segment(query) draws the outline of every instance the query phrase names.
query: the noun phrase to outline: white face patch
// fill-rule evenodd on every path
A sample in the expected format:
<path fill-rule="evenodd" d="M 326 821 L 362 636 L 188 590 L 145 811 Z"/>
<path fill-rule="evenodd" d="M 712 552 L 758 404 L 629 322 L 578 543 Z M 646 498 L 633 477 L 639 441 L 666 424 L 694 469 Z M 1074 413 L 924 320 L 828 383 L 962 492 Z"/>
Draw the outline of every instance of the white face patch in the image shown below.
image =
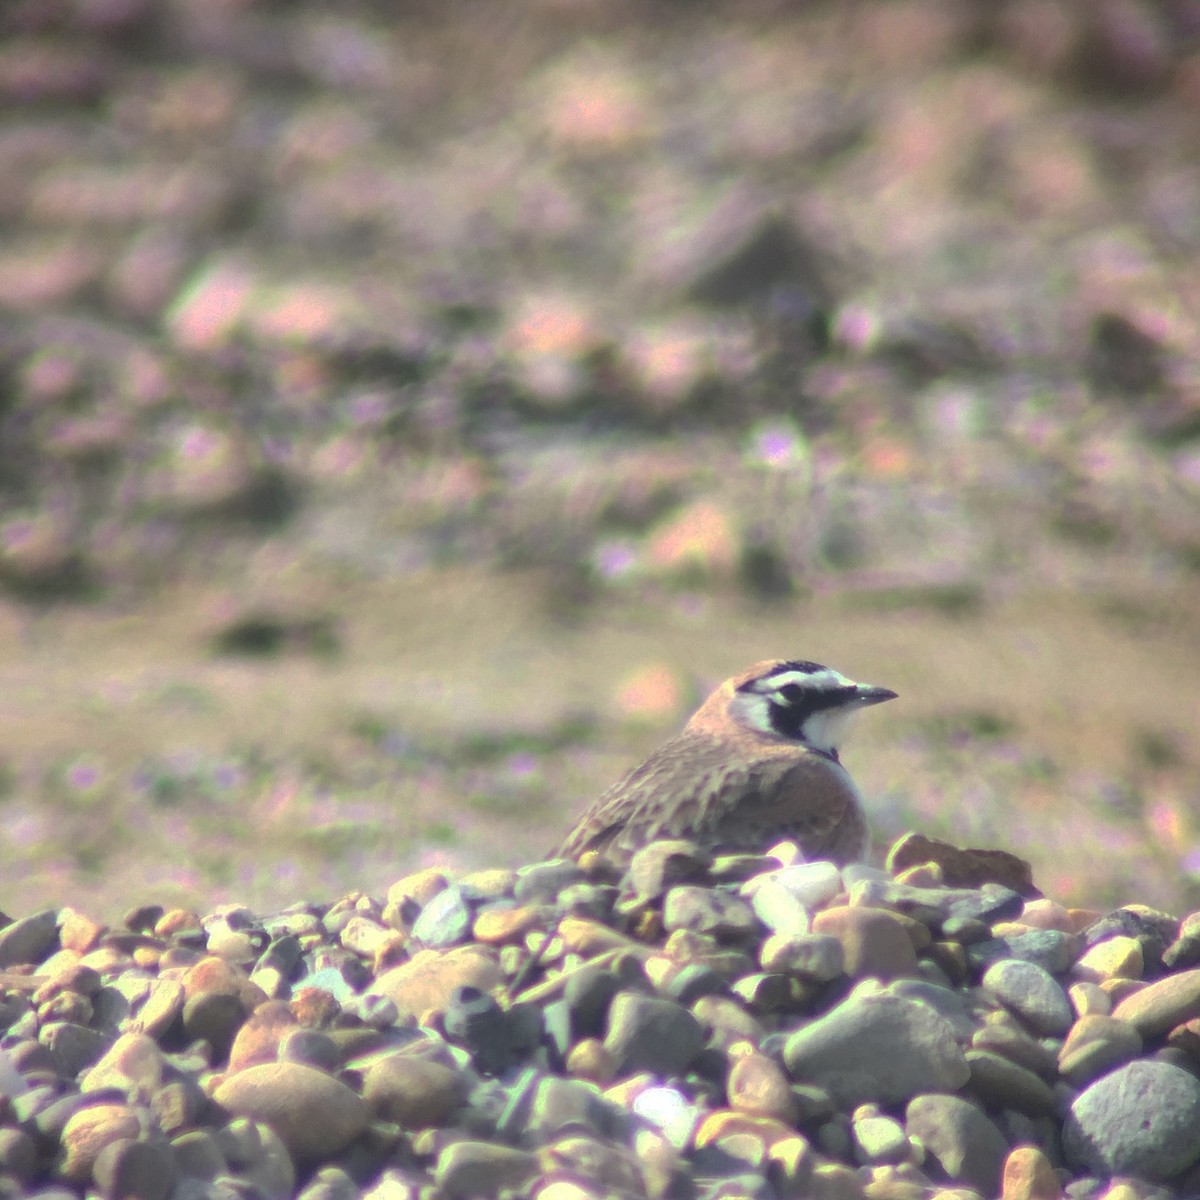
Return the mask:
<path fill-rule="evenodd" d="M 829 754 L 835 754 L 860 709 L 895 694 L 856 683 L 832 668 L 806 662 L 783 665 L 775 671 L 749 681 L 735 692 L 731 704 L 731 715 L 744 727 L 768 737 L 801 743 Z"/>

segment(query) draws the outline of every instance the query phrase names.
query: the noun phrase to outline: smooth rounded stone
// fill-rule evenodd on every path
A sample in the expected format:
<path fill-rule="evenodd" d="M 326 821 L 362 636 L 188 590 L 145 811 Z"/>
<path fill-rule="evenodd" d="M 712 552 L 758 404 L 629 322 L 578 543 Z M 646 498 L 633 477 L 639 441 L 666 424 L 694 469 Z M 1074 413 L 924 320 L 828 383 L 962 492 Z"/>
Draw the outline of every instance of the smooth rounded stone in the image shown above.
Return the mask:
<path fill-rule="evenodd" d="M 909 1138 L 918 1138 L 925 1147 L 927 1168 L 931 1158 L 949 1180 L 968 1184 L 985 1197 L 998 1196 L 1003 1168 L 1008 1152 L 1007 1143 L 997 1127 L 979 1107 L 957 1096 L 937 1093 L 917 1095 L 908 1103 L 905 1114 L 905 1127 Z"/>
<path fill-rule="evenodd" d="M 907 1161 L 912 1154 L 907 1135 L 902 1125 L 891 1117 L 877 1113 L 852 1120 L 851 1131 L 855 1159 L 861 1165 L 897 1164 Z"/>
<path fill-rule="evenodd" d="M 1113 1010 L 1112 1016 L 1133 1026 L 1143 1038 L 1153 1038 L 1165 1033 L 1175 1026 L 1200 1015 L 1200 969 L 1194 969 L 1167 976 L 1146 986 L 1123 999 Z"/>
<path fill-rule="evenodd" d="M 1014 1148 L 1005 1160 L 1002 1176 L 1000 1200 L 1062 1200 L 1063 1193 L 1058 1176 L 1052 1164 L 1042 1150 L 1032 1145 L 1022 1145 Z"/>
<path fill-rule="evenodd" d="M 816 861 L 785 866 L 749 881 L 742 888 L 743 894 L 748 894 L 748 889 L 760 887 L 770 884 L 782 888 L 791 894 L 808 910 L 814 911 L 823 907 L 842 892 L 844 886 L 842 870 L 830 861 Z"/>
<path fill-rule="evenodd" d="M 398 941 L 402 942 L 397 932 L 374 920 L 361 915 L 354 915 L 339 933 L 339 942 L 346 949 L 364 959 L 374 960 L 381 950 Z"/>
<path fill-rule="evenodd" d="M 978 1027 L 978 1022 L 963 993 L 944 982 L 935 982 L 925 979 L 906 979 L 892 980 L 887 989 L 891 994 L 926 1005 L 934 1010 L 952 1026 L 958 1039 L 964 1042 L 970 1039 Z"/>
<path fill-rule="evenodd" d="M 393 1122 L 405 1130 L 442 1126 L 465 1104 L 470 1083 L 462 1074 L 442 1063 L 393 1053 L 368 1069 L 361 1093 L 376 1118 Z"/>
<path fill-rule="evenodd" d="M 597 1036 L 603 1032 L 609 1005 L 619 990 L 651 990 L 642 963 L 632 955 L 626 954 L 618 957 L 605 967 L 587 966 L 569 976 L 564 989 L 564 998 L 570 1012 L 572 1029 L 577 1037 Z"/>
<path fill-rule="evenodd" d="M 422 908 L 420 914 L 412 928 L 412 938 L 427 948 L 443 949 L 465 942 L 470 932 L 473 920 L 473 911 L 463 894 L 462 889 L 456 885 L 451 885 L 439 892 Z"/>
<path fill-rule="evenodd" d="M 231 1174 L 235 1174 L 242 1187 L 250 1186 L 271 1200 L 285 1200 L 295 1194 L 296 1168 L 289 1150 L 276 1132 L 269 1125 L 238 1117 L 216 1131 L 218 1145 L 227 1162 Z M 220 1175 L 216 1181 L 219 1188 L 221 1180 Z"/>
<path fill-rule="evenodd" d="M 407 900 L 415 902 L 418 906 L 423 907 L 435 896 L 449 885 L 449 880 L 443 871 L 437 868 L 428 867 L 403 877 L 389 886 L 386 896 L 387 904 L 400 904 Z"/>
<path fill-rule="evenodd" d="M 457 987 L 472 986 L 487 992 L 503 983 L 504 978 L 495 954 L 490 948 L 469 945 L 444 951 L 422 949 L 409 961 L 391 969 L 376 979 L 370 992 L 383 995 L 394 1002 L 401 1017 L 421 1017 L 430 1012 L 445 1012 Z"/>
<path fill-rule="evenodd" d="M 43 1025 L 39 1033 L 39 1041 L 51 1053 L 61 1075 L 71 1078 L 98 1061 L 107 1051 L 113 1040 L 111 1036 L 81 1025 L 63 1021 L 58 1021 Z"/>
<path fill-rule="evenodd" d="M 212 1048 L 214 1056 L 219 1059 L 225 1058 L 228 1054 L 235 1036 L 246 1015 L 246 1011 L 241 1000 L 237 995 L 223 992 L 202 992 L 193 995 L 185 1001 L 182 1016 L 183 1027 L 189 1038 L 207 1042 Z"/>
<path fill-rule="evenodd" d="M 1025 899 L 1017 892 L 1000 884 L 986 883 L 978 889 L 946 889 L 946 900 L 934 902 L 947 918 L 969 918 L 982 921 L 989 925 L 1015 917 L 1023 911 Z M 930 889 L 933 896 L 937 897 L 937 889 Z"/>
<path fill-rule="evenodd" d="M 628 1114 L 603 1098 L 596 1086 L 577 1079 L 566 1079 L 554 1076 L 544 1076 L 537 1081 L 532 1096 L 532 1102 L 521 1140 L 528 1146 L 552 1141 L 562 1133 L 581 1128 L 593 1130 L 601 1137 L 617 1137 L 628 1125 Z"/>
<path fill-rule="evenodd" d="M 56 910 L 44 910 L 33 915 L 18 919 L 0 930 L 0 970 L 21 964 L 38 965 L 58 946 L 58 914 Z"/>
<path fill-rule="evenodd" d="M 770 1117 L 785 1122 L 793 1121 L 796 1113 L 796 1103 L 791 1090 L 790 1082 L 783 1070 L 772 1058 L 757 1052 L 751 1052 L 735 1059 L 732 1063 L 726 1083 L 726 1090 L 730 1106 L 734 1110 L 756 1116 Z"/>
<path fill-rule="evenodd" d="M 150 1107 L 162 1131 L 169 1136 L 198 1123 L 202 1112 L 208 1105 L 208 1097 L 194 1077 L 184 1074 L 159 1088 L 150 1099 Z"/>
<path fill-rule="evenodd" d="M 1075 983 L 1068 988 L 1068 996 L 1078 1017 L 1093 1015 L 1111 1015 L 1113 1003 L 1109 993 L 1098 985 L 1091 983 Z"/>
<path fill-rule="evenodd" d="M 535 1176 L 539 1170 L 538 1158 L 531 1153 L 488 1142 L 464 1140 L 446 1145 L 438 1155 L 433 1174 L 441 1194 L 452 1200 L 472 1200 L 476 1197 L 492 1197 L 504 1190 L 519 1188 Z"/>
<path fill-rule="evenodd" d="M 1075 963 L 1071 972 L 1073 978 L 1082 981 L 1098 982 L 1113 978 L 1141 979 L 1144 969 L 1142 943 L 1136 938 L 1125 936 L 1114 936 L 1091 946 Z"/>
<path fill-rule="evenodd" d="M 1048 971 L 1032 962 L 1015 959 L 1001 959 L 990 966 L 982 976 L 983 991 L 1022 1019 L 1034 1032 L 1046 1036 L 1060 1036 L 1069 1029 L 1073 1020 L 1071 1005 L 1063 988 Z"/>
<path fill-rule="evenodd" d="M 771 972 L 746 975 L 731 984 L 730 989 L 734 995 L 756 1012 L 765 1013 L 775 1012 L 792 1007 L 795 1000 L 792 978 L 785 974 Z"/>
<path fill-rule="evenodd" d="M 185 994 L 181 983 L 177 980 L 160 978 L 150 981 L 148 989 L 140 1004 L 134 1006 L 133 1015 L 127 1019 L 126 1026 L 129 1030 L 143 1032 L 156 1040 L 161 1040 L 181 1017 L 185 1001 Z"/>
<path fill-rule="evenodd" d="M 530 931 L 542 923 L 546 915 L 546 909 L 539 905 L 528 905 L 518 906 L 507 903 L 503 906 L 497 905 L 481 910 L 475 918 L 472 933 L 474 941 L 497 945 L 519 941 Z"/>
<path fill-rule="evenodd" d="M 167 1200 L 174 1189 L 177 1178 L 177 1170 L 171 1148 L 163 1141 L 122 1139 L 110 1143 L 99 1153 L 93 1168 L 93 1179 L 102 1196 L 115 1200 Z"/>
<path fill-rule="evenodd" d="M 1181 935 L 1163 951 L 1162 959 L 1163 967 L 1169 971 L 1180 971 L 1200 965 L 1200 931 Z"/>
<path fill-rule="evenodd" d="M 32 1179 L 37 1168 L 38 1152 L 37 1142 L 25 1131 L 15 1127 L 0 1128 L 0 1175 L 7 1175 L 21 1183 L 28 1184 Z"/>
<path fill-rule="evenodd" d="M 615 886 L 588 882 L 581 882 L 568 887 L 558 894 L 556 908 L 560 914 L 590 917 L 600 920 L 607 920 L 611 915 L 620 892 Z"/>
<path fill-rule="evenodd" d="M 941 937 L 956 942 L 965 947 L 971 945 L 991 940 L 992 934 L 990 926 L 976 918 L 954 917 L 941 922 Z"/>
<path fill-rule="evenodd" d="M 659 1131 L 671 1146 L 678 1150 L 683 1150 L 691 1143 L 695 1129 L 701 1118 L 701 1109 L 697 1104 L 675 1088 L 663 1086 L 649 1086 L 643 1088 L 633 1097 L 630 1108 L 636 1115 Z"/>
<path fill-rule="evenodd" d="M 138 1100 L 147 1101 L 162 1085 L 168 1068 L 166 1059 L 157 1043 L 145 1033 L 127 1033 L 118 1037 L 80 1080 L 80 1090 L 85 1093 L 95 1092 L 108 1087 L 119 1088 Z"/>
<path fill-rule="evenodd" d="M 680 966 L 676 966 L 658 986 L 659 990 L 671 998 L 685 1005 L 690 1005 L 704 996 L 723 993 L 726 989 L 726 978 L 704 963 L 695 962 Z"/>
<path fill-rule="evenodd" d="M 539 901 L 554 901 L 567 887 L 587 881 L 586 874 L 575 861 L 560 858 L 526 865 L 517 869 L 516 876 L 511 892 L 514 899 L 520 903 Z"/>
<path fill-rule="evenodd" d="M 1063 1128 L 1063 1149 L 1069 1163 L 1105 1175 L 1131 1175 L 1153 1182 L 1167 1182 L 1200 1160 L 1200 1139 L 1195 1132 L 1200 1121 L 1200 1079 L 1168 1063 L 1140 1060 L 1119 1068 L 1091 1084 L 1072 1103 Z"/>
<path fill-rule="evenodd" d="M 292 1029 L 284 1033 L 278 1048 L 278 1060 L 303 1063 L 331 1073 L 336 1073 L 343 1065 L 342 1052 L 337 1042 L 328 1034 L 320 1030 L 300 1027 Z"/>
<path fill-rule="evenodd" d="M 299 1194 L 297 1200 L 357 1200 L 360 1195 L 359 1187 L 348 1173 L 340 1167 L 326 1167 L 319 1170 Z"/>
<path fill-rule="evenodd" d="M 467 1047 L 477 1068 L 485 1073 L 500 1074 L 522 1058 L 539 1040 L 542 1027 L 540 1009 L 528 1004 L 514 1006 L 504 1011 L 491 995 L 470 986 L 457 989 L 444 1015 L 446 1037 Z"/>
<path fill-rule="evenodd" d="M 965 1054 L 971 1073 L 969 1088 L 992 1110 L 1010 1108 L 1032 1116 L 1050 1115 L 1055 1109 L 1055 1096 L 1050 1086 L 1033 1072 L 1003 1056 L 986 1050 L 970 1049 Z"/>
<path fill-rule="evenodd" d="M 79 962 L 70 952 L 64 950 L 42 964 L 39 974 L 50 976 L 33 993 L 32 1000 L 35 1006 L 41 1006 L 63 993 L 74 993 L 84 997 L 94 996 L 102 986 L 102 978 L 96 970 Z M 52 962 L 63 959 L 62 964 L 52 968 Z"/>
<path fill-rule="evenodd" d="M 625 989 L 614 997 L 609 1009 L 604 1045 L 617 1064 L 618 1075 L 635 1071 L 649 1071 L 668 1076 L 682 1073 L 703 1046 L 706 1038 L 705 1030 L 689 1011 L 674 1001 Z"/>
<path fill-rule="evenodd" d="M 476 870 L 460 877 L 457 882 L 469 894 L 481 900 L 496 900 L 506 897 L 511 897 L 518 878 L 515 868 L 501 867 Z"/>
<path fill-rule="evenodd" d="M 711 934 L 718 939 L 734 939 L 747 936 L 758 928 L 758 921 L 750 905 L 736 896 L 706 888 L 689 885 L 676 885 L 665 896 L 663 911 L 663 923 L 666 930 L 673 931 L 682 929 Z"/>
<path fill-rule="evenodd" d="M 1024 933 L 996 938 L 967 947 L 968 960 L 975 970 L 985 970 L 998 961 L 1011 959 L 1024 961 L 1039 966 L 1052 975 L 1064 974 L 1074 962 L 1079 941 L 1078 936 L 1057 930 L 1034 929 Z"/>
<path fill-rule="evenodd" d="M 861 984 L 837 1006 L 786 1038 L 783 1057 L 792 1078 L 822 1087 L 840 1104 L 853 1106 L 870 1100 L 885 1105 L 903 1101 L 932 1086 L 952 1091 L 966 1084 L 970 1071 L 952 1025 L 928 1005 L 897 995 L 871 980 Z"/>
<path fill-rule="evenodd" d="M 275 1131 L 291 1153 L 303 1160 L 314 1161 L 336 1154 L 362 1133 L 369 1121 L 369 1110 L 363 1100 L 343 1082 L 310 1066 L 290 1061 L 256 1065 L 226 1078 L 215 1091 L 214 1100 L 231 1113 L 265 1123 Z"/>
<path fill-rule="evenodd" d="M 1006 1022 L 992 1020 L 975 1030 L 971 1038 L 971 1048 L 998 1054 L 1041 1077 L 1052 1080 L 1058 1072 L 1058 1060 L 1055 1053 L 1019 1027 L 1010 1017 Z"/>
<path fill-rule="evenodd" d="M 1130 904 L 1101 916 L 1085 928 L 1081 934 L 1084 945 L 1089 947 L 1115 936 L 1126 936 L 1136 939 L 1141 943 L 1146 962 L 1157 969 L 1162 960 L 1162 954 L 1181 932 L 1181 923 L 1177 917 L 1140 904 Z"/>
<path fill-rule="evenodd" d="M 551 1164 L 567 1171 L 577 1180 L 585 1180 L 591 1185 L 614 1190 L 620 1195 L 643 1195 L 645 1186 L 640 1165 L 630 1149 L 583 1134 L 570 1134 L 553 1141 L 539 1157 L 544 1168 Z M 547 1189 L 543 1188 L 536 1194 L 546 1197 Z"/>
<path fill-rule="evenodd" d="M 264 1003 L 248 1016 L 238 1029 L 232 1043 L 228 1060 L 228 1071 L 234 1073 L 256 1064 L 274 1061 L 278 1057 L 280 1043 L 286 1034 L 297 1027 L 297 1018 L 286 1001 L 272 1000 Z"/>
<path fill-rule="evenodd" d="M 76 1111 L 68 1120 L 62 1130 L 61 1141 L 63 1153 L 62 1172 L 66 1178 L 77 1183 L 86 1183 L 91 1179 L 94 1165 L 101 1152 L 110 1143 L 122 1140 L 139 1138 L 143 1130 L 143 1116 L 135 1107 L 125 1104 L 94 1104 Z"/>
<path fill-rule="evenodd" d="M 769 929 L 778 934 L 790 935 L 807 934 L 811 928 L 811 916 L 809 910 L 796 895 L 774 879 L 768 879 L 765 883 L 754 889 L 751 895 L 751 906 L 758 919 Z"/>
<path fill-rule="evenodd" d="M 841 939 L 833 934 L 804 933 L 792 934 L 777 933 L 767 938 L 760 947 L 760 964 L 765 972 L 791 974 L 803 979 L 815 982 L 829 982 L 845 973 L 845 953 Z"/>
<path fill-rule="evenodd" d="M 1062 1077 L 1077 1087 L 1082 1087 L 1118 1066 L 1139 1056 L 1142 1052 L 1143 1042 L 1136 1029 L 1128 1023 L 1105 1015 L 1089 1015 L 1076 1021 L 1063 1043 L 1058 1056 L 1058 1067 Z"/>
<path fill-rule="evenodd" d="M 813 932 L 819 934 L 830 934 L 839 938 L 843 947 L 845 973 L 853 979 L 868 977 L 887 980 L 918 975 L 917 951 L 903 923 L 895 914 L 881 908 L 836 906 L 819 911 L 813 919 Z"/>

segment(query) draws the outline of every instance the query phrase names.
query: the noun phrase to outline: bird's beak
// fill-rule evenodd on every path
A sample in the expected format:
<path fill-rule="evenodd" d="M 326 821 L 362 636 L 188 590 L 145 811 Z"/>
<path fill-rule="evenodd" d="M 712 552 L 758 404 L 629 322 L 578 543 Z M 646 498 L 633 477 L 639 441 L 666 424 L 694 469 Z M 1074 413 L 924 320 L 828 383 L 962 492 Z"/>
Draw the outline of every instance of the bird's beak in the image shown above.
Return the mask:
<path fill-rule="evenodd" d="M 898 693 L 886 688 L 860 684 L 857 688 L 857 703 L 863 707 L 873 705 L 896 698 Z"/>

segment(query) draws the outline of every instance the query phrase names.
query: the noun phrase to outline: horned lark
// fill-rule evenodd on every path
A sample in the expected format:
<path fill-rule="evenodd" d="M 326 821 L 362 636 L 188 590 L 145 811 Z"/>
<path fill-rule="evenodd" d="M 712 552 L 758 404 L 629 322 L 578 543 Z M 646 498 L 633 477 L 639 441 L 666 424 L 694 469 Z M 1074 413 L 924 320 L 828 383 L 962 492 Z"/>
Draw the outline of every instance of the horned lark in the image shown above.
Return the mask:
<path fill-rule="evenodd" d="M 810 661 L 769 660 L 759 663 L 725 681 L 707 699 L 682 730 L 599 798 L 580 820 L 561 847 L 562 856 L 578 857 L 590 849 L 621 865 L 646 843 L 661 838 L 686 837 L 712 848 L 757 852 L 784 838 L 794 840 L 808 859 L 828 858 L 840 863 L 858 860 L 866 853 L 869 838 L 858 791 L 839 759 L 837 748 L 859 709 L 897 697 L 890 689 L 856 683 L 834 670 Z"/>

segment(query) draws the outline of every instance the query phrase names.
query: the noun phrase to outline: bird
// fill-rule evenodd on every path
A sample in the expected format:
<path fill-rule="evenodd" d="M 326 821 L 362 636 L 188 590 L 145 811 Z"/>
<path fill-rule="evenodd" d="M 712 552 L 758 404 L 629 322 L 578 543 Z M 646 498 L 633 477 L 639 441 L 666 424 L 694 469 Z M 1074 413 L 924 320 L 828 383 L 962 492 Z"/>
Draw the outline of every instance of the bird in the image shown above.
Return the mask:
<path fill-rule="evenodd" d="M 840 761 L 838 748 L 859 710 L 896 698 L 896 691 L 853 681 L 834 669 L 809 660 L 764 660 L 728 678 L 708 696 L 680 733 L 663 744 L 595 801 L 563 841 L 558 856 L 577 860 L 589 851 L 622 868 L 641 847 L 659 839 L 684 838 L 712 851 L 760 853 L 785 838 L 796 843 L 807 860 L 828 859 L 840 865 L 864 859 L 870 842 L 859 791 Z"/>

